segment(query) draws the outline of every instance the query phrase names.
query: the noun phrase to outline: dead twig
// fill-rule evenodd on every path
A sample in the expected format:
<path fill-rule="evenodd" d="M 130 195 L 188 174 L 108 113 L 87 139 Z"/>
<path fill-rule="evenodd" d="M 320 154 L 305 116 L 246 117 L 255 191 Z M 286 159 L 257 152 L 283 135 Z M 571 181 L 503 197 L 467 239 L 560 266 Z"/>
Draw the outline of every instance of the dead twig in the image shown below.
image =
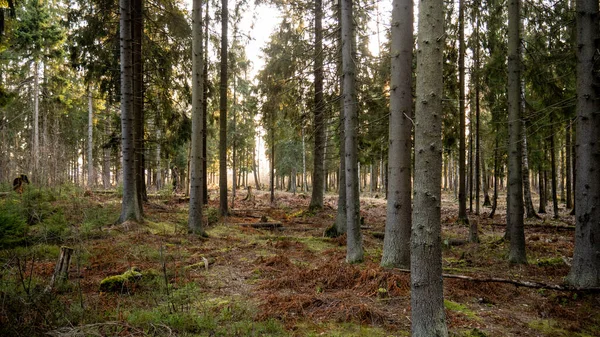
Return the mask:
<path fill-rule="evenodd" d="M 527 281 L 515 280 L 491 277 L 487 278 L 477 278 L 469 276 L 464 275 L 446 274 L 442 274 L 442 278 L 449 278 L 465 280 L 473 282 L 486 283 L 502 283 L 511 284 L 518 286 L 529 288 L 540 289 L 548 289 L 560 291 L 577 291 L 600 292 L 600 288 L 596 287 L 588 288 L 582 288 L 565 285 L 551 284 L 539 282 Z M 410 273 L 410 270 L 404 269 L 393 269 L 393 271 L 404 273 Z"/>

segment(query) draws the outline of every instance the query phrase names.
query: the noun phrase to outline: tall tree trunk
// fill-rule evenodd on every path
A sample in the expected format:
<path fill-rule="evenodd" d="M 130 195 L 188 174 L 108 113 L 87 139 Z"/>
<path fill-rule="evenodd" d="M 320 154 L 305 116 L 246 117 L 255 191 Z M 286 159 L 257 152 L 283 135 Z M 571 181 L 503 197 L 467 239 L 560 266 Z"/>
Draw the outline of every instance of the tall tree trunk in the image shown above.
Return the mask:
<path fill-rule="evenodd" d="M 95 180 L 93 161 L 93 104 L 91 88 L 88 84 L 88 144 L 87 148 L 88 156 L 87 154 L 88 164 L 88 178 L 87 187 L 92 188 L 94 184 Z"/>
<path fill-rule="evenodd" d="M 355 63 L 354 28 L 353 14 L 352 11 L 353 4 L 352 0 L 342 0 L 341 18 L 342 40 L 343 96 L 344 105 L 345 153 L 346 185 L 347 231 L 347 252 L 346 261 L 350 263 L 362 262 L 364 257 L 362 243 L 362 235 L 360 231 L 359 184 L 357 142 L 357 135 L 358 119 L 355 81 L 356 71 Z"/>
<path fill-rule="evenodd" d="M 237 158 L 236 129 L 237 118 L 236 114 L 237 98 L 237 78 L 235 72 L 233 74 L 233 90 L 232 115 L 232 137 L 231 141 L 232 149 L 232 193 L 231 206 L 232 210 L 235 206 L 234 206 L 237 189 L 238 180 L 237 173 Z M 234 24 L 234 37 L 236 34 L 236 29 Z"/>
<path fill-rule="evenodd" d="M 206 5 L 204 21 L 204 48 L 203 81 L 204 81 L 203 85 L 202 124 L 203 124 L 202 129 L 202 168 L 203 176 L 202 174 L 203 186 L 203 196 L 202 200 L 204 205 L 208 204 L 209 196 L 208 198 L 207 163 L 207 136 L 208 102 L 208 51 L 209 29 L 209 7 L 210 1 L 206 1 Z"/>
<path fill-rule="evenodd" d="M 470 113 L 469 119 L 470 123 L 469 130 L 470 131 L 469 138 L 469 163 L 468 174 L 469 182 L 468 180 L 469 198 L 469 211 L 472 215 L 473 211 L 473 190 L 474 182 L 473 184 L 474 172 L 474 165 L 473 158 L 474 160 L 473 151 L 473 133 L 474 133 L 472 120 L 472 113 Z"/>
<path fill-rule="evenodd" d="M 145 181 L 145 156 L 144 127 L 145 123 L 144 118 L 144 103 L 143 70 L 142 46 L 143 36 L 143 0 L 132 0 L 132 39 L 133 85 L 133 111 L 135 118 L 134 129 L 135 145 L 136 187 L 140 211 L 143 215 L 143 202 L 148 200 Z"/>
<path fill-rule="evenodd" d="M 528 152 L 527 133 L 527 129 L 524 120 L 523 123 L 523 148 L 522 152 L 523 156 L 522 161 L 523 169 L 522 176 L 523 174 L 524 200 L 526 212 L 526 216 L 528 219 L 533 218 L 540 218 L 535 211 L 532 200 L 531 191 L 531 185 L 529 177 Z"/>
<path fill-rule="evenodd" d="M 410 240 L 412 216 L 411 197 L 411 189 L 412 111 L 412 74 L 413 30 L 413 0 L 394 0 L 392 11 L 391 42 L 391 54 L 390 111 L 389 129 L 388 176 L 389 192 L 387 202 L 387 213 L 383 252 L 381 266 L 406 268 L 410 268 Z"/>
<path fill-rule="evenodd" d="M 553 206 L 553 211 L 554 215 L 552 216 L 556 219 L 559 218 L 559 211 L 557 193 L 557 171 L 556 173 L 557 168 L 555 151 L 555 141 L 553 127 L 550 123 L 550 145 L 551 167 L 551 183 Z"/>
<path fill-rule="evenodd" d="M 220 124 L 219 133 L 219 177 L 220 199 L 220 212 L 222 216 L 228 215 L 227 186 L 227 94 L 228 72 L 228 20 L 229 16 L 228 11 L 228 0 L 222 0 L 221 17 L 221 50 L 220 57 L 221 61 L 220 66 L 220 103 L 219 107 L 220 113 L 219 120 Z"/>
<path fill-rule="evenodd" d="M 442 0 L 424 0 L 419 2 L 417 66 L 416 82 L 414 202 L 411 241 L 411 316 L 413 337 L 448 336 L 446 324 L 443 293 L 441 238 L 441 156 L 442 152 L 441 127 L 443 84 L 443 51 L 445 43 L 444 32 L 444 5 Z"/>
<path fill-rule="evenodd" d="M 202 222 L 203 190 L 203 177 L 205 173 L 203 169 L 203 159 L 204 155 L 203 150 L 203 93 L 204 77 L 203 52 L 202 0 L 193 0 L 192 17 L 192 129 L 191 142 L 190 165 L 190 198 L 188 224 L 188 232 L 205 236 L 204 226 Z"/>
<path fill-rule="evenodd" d="M 339 89 L 340 93 L 339 106 L 340 110 L 339 117 L 339 138 L 340 136 L 339 150 L 340 166 L 338 172 L 338 193 L 337 212 L 335 222 L 336 235 L 340 235 L 347 232 L 346 186 L 345 152 L 345 134 L 344 130 L 345 124 L 345 119 L 344 114 L 345 106 L 343 90 L 344 84 L 344 77 L 343 75 L 339 77 Z M 340 49 L 343 38 L 343 33 L 341 27 L 342 18 L 341 3 L 337 2 L 337 12 L 339 28 L 339 37 Z M 338 59 L 339 74 L 342 72 L 343 62 L 340 52 Z"/>
<path fill-rule="evenodd" d="M 577 178 L 575 187 L 576 221 L 575 244 L 572 267 L 567 279 L 571 284 L 582 287 L 600 287 L 600 239 L 600 206 L 600 182 L 598 171 L 600 164 L 600 143 L 597 138 L 600 133 L 600 120 L 597 112 L 600 111 L 600 99 L 597 85 L 599 81 L 598 70 L 598 57 L 597 52 L 600 39 L 599 18 L 599 5 L 597 0 L 577 0 L 577 95 L 576 166 Z"/>
<path fill-rule="evenodd" d="M 128 220 L 140 221 L 142 217 L 138 199 L 136 176 L 135 156 L 136 150 L 135 145 L 135 118 L 133 110 L 133 90 L 132 86 L 133 82 L 132 45 L 132 15 L 131 0 L 120 0 L 120 53 L 121 85 L 121 133 L 123 185 L 122 210 L 118 223 L 122 223 Z"/>
<path fill-rule="evenodd" d="M 520 0 L 509 0 L 508 7 L 508 91 L 508 125 L 509 133 L 508 156 L 508 170 L 507 217 L 507 229 L 510 240 L 509 262 L 514 263 L 527 264 L 525 244 L 523 213 L 522 147 L 522 121 L 520 86 L 521 81 L 520 60 Z"/>
<path fill-rule="evenodd" d="M 33 179 L 36 180 L 42 178 L 37 176 L 41 170 L 40 169 L 40 162 L 39 121 L 39 62 L 34 60 L 34 91 L 33 95 L 34 100 L 33 133 Z"/>
<path fill-rule="evenodd" d="M 480 198 L 481 182 L 480 165 L 481 161 L 480 156 L 480 117 L 479 94 L 479 87 L 476 82 L 475 98 L 476 104 L 476 113 L 475 111 L 476 119 L 475 142 L 476 142 L 475 157 L 475 195 L 476 205 L 475 214 L 478 215 L 480 214 Z"/>
<path fill-rule="evenodd" d="M 567 125 L 565 134 L 566 144 L 566 203 L 566 208 L 569 209 L 573 207 L 572 198 L 572 174 L 571 155 L 572 157 L 571 150 L 571 122 L 567 120 Z"/>
<path fill-rule="evenodd" d="M 314 108 L 314 148 L 312 186 L 313 184 L 311 200 L 309 208 L 313 210 L 323 208 L 324 188 L 324 162 L 325 158 L 324 153 L 325 135 L 324 112 L 323 87 L 323 44 L 322 18 L 323 14 L 322 7 L 322 0 L 315 0 L 315 25 L 314 74 L 315 105 Z"/>
<path fill-rule="evenodd" d="M 464 62 L 465 52 L 464 29 L 464 0 L 459 0 L 459 84 L 459 166 L 459 187 L 458 191 L 459 207 L 458 221 L 462 223 L 468 223 L 468 219 L 466 211 L 466 160 L 465 156 L 466 152 L 466 126 L 465 117 L 465 80 L 464 75 L 465 67 Z"/>

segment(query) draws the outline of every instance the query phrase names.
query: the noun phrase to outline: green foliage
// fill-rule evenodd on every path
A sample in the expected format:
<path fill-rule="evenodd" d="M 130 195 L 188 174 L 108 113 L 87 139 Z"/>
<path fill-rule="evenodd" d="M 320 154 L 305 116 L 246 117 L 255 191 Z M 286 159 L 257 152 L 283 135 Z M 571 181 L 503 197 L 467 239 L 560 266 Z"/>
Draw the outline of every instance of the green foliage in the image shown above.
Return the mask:
<path fill-rule="evenodd" d="M 25 243 L 28 230 L 28 226 L 25 218 L 22 213 L 18 204 L 11 200 L 5 200 L 4 202 L 0 202 L 0 248 L 4 249 L 13 247 Z"/>
<path fill-rule="evenodd" d="M 206 222 L 208 226 L 216 225 L 219 222 L 220 218 L 220 214 L 218 208 L 212 207 L 206 207 L 204 213 L 206 216 Z"/>

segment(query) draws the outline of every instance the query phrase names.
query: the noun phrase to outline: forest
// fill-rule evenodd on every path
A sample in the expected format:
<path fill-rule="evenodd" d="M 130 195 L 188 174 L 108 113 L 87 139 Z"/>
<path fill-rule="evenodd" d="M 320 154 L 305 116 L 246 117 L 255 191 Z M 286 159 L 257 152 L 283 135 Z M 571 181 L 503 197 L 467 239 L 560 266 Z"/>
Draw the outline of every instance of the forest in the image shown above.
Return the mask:
<path fill-rule="evenodd" d="M 598 0 L 419 0 L 313 0 L 0 0 L 0 336 L 600 336 L 600 161 L 600 12 Z"/>

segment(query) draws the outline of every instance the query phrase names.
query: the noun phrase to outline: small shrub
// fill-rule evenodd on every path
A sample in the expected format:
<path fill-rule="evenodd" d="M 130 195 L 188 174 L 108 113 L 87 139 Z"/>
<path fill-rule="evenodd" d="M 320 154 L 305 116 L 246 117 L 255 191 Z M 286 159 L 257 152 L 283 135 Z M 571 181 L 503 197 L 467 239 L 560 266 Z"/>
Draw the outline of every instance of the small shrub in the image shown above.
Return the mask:
<path fill-rule="evenodd" d="M 204 212 L 206 215 L 207 222 L 206 222 L 208 226 L 216 225 L 219 221 L 219 211 L 217 208 L 213 207 L 207 207 Z"/>
<path fill-rule="evenodd" d="M 18 214 L 10 213 L 5 213 L 0 210 L 0 248 L 9 248 L 17 246 L 22 244 L 26 242 L 28 229 L 27 223 L 23 217 Z"/>

